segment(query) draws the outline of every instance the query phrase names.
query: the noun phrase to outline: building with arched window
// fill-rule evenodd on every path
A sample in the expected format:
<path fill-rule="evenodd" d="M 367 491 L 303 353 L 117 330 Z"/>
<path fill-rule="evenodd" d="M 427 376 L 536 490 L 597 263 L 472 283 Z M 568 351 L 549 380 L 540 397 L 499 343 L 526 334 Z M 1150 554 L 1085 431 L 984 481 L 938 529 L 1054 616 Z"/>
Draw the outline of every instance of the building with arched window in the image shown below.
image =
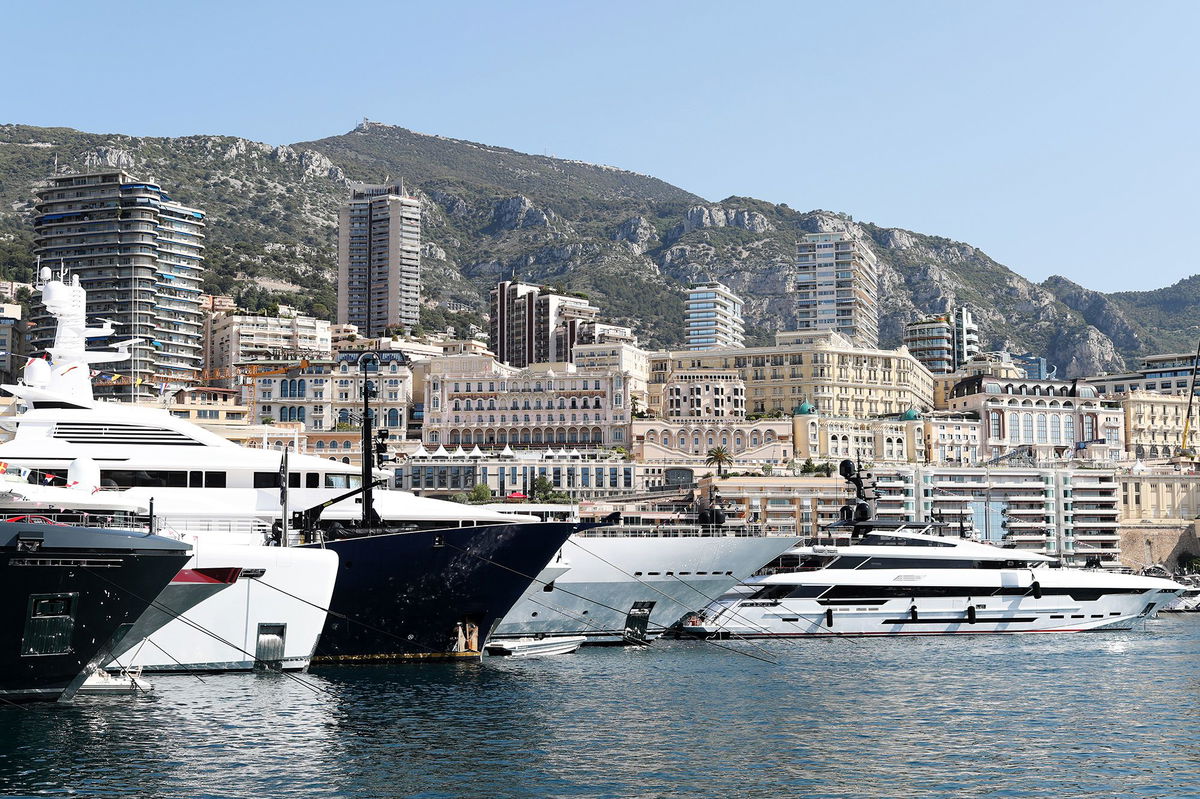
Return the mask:
<path fill-rule="evenodd" d="M 628 447 L 631 412 L 631 386 L 623 372 L 607 368 L 583 369 L 569 363 L 538 364 L 519 369 L 498 362 L 489 355 L 456 355 L 432 359 L 422 365 L 421 381 L 424 393 L 422 439 L 427 447 L 479 447 L 484 450 L 560 448 L 581 449 Z"/>
<path fill-rule="evenodd" d="M 952 411 L 977 414 L 984 426 L 983 455 L 985 460 L 1001 458 L 1018 452 L 1040 463 L 1062 462 L 1075 459 L 1107 461 L 1122 459 L 1125 455 L 1125 412 L 1117 401 L 1101 399 L 1096 388 L 1078 381 L 1006 379 L 988 375 L 977 375 L 960 381 L 950 392 L 947 400 Z"/>

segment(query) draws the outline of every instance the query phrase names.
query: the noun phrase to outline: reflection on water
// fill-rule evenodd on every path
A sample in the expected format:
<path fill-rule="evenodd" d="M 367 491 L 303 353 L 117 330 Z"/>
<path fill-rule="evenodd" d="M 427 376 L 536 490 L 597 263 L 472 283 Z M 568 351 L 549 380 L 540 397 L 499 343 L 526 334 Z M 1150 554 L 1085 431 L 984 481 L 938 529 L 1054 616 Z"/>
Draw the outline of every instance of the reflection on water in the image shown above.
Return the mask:
<path fill-rule="evenodd" d="M 814 641 L 755 643 L 779 662 L 765 663 L 699 642 L 659 643 L 649 651 L 604 649 L 539 660 L 489 659 L 482 664 L 324 669 L 295 681 L 275 674 L 159 678 L 152 696 L 84 698 L 75 705 L 0 709 L 0 794 L 175 797 L 313 796 L 362 797 L 399 796 L 855 796 L 1200 796 L 1200 618 L 1158 620 L 1144 633 L 1083 635 Z"/>

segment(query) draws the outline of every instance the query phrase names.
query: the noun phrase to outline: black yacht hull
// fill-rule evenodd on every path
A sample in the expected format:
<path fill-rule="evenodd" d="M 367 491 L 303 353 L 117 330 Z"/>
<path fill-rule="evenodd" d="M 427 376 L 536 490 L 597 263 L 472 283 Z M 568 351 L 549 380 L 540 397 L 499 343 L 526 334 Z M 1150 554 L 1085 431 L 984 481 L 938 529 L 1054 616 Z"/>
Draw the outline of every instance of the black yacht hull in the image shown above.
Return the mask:
<path fill-rule="evenodd" d="M 0 628 L 0 703 L 68 700 L 93 668 L 105 663 L 113 648 L 184 565 L 189 557 L 186 544 L 152 536 L 62 525 L 0 523 L 0 604 L 5 616 Z"/>
<path fill-rule="evenodd" d="M 325 544 L 339 554 L 339 569 L 329 614 L 313 660 L 318 663 L 461 660 L 479 658 L 491 631 L 570 536 L 584 526 L 576 523 L 541 522 L 491 525 L 375 535 L 332 541 Z"/>

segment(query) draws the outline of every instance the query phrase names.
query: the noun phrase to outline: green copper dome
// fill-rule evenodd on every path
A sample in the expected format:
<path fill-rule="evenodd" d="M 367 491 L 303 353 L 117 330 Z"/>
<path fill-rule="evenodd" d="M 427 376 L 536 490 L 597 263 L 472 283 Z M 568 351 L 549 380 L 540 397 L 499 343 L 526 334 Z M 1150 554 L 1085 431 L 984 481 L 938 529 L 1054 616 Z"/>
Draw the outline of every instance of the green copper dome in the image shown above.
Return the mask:
<path fill-rule="evenodd" d="M 915 408 L 910 407 L 910 408 L 901 414 L 899 418 L 902 421 L 912 421 L 920 419 L 921 415 Z"/>
<path fill-rule="evenodd" d="M 800 405 L 793 407 L 793 415 L 809 415 L 813 414 L 817 411 L 814 406 L 805 400 Z"/>

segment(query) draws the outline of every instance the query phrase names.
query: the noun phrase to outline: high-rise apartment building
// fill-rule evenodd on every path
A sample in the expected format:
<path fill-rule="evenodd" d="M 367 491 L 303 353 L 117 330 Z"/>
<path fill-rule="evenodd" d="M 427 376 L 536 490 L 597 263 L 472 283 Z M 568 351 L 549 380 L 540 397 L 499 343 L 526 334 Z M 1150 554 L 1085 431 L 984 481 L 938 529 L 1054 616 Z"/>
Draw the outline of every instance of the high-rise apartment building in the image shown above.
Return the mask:
<path fill-rule="evenodd" d="M 406 194 L 402 184 L 377 185 L 356 183 L 351 185 L 350 197 L 339 213 L 338 270 L 338 322 L 357 326 L 360 334 L 366 337 L 382 336 L 391 328 L 413 329 L 419 322 L 421 221 L 420 200 Z"/>
<path fill-rule="evenodd" d="M 796 311 L 796 328 L 801 331 L 818 330 L 832 330 L 846 336 L 856 345 L 868 348 L 878 348 L 878 308 L 879 282 L 877 260 L 869 246 L 855 235 L 844 232 L 806 234 L 798 247 L 797 278 L 794 286 L 797 298 Z"/>
<path fill-rule="evenodd" d="M 36 252 L 43 267 L 69 270 L 87 291 L 87 316 L 92 319 L 106 319 L 113 323 L 116 340 L 138 339 L 130 348 L 131 361 L 113 364 L 117 379 L 97 385 L 97 394 L 129 399 L 149 397 L 152 387 L 195 383 L 202 366 L 202 312 L 200 306 L 204 213 L 174 202 L 159 185 L 139 180 L 121 171 L 56 176 L 38 193 L 35 218 Z M 43 349 L 51 345 L 56 325 L 40 305 L 33 310 L 32 349 Z"/>
<path fill-rule="evenodd" d="M 499 362 L 518 367 L 539 363 L 569 362 L 574 346 L 588 340 L 587 331 L 594 330 L 598 309 L 585 299 L 553 292 L 543 287 L 514 280 L 501 282 L 491 291 L 489 345 Z"/>
<path fill-rule="evenodd" d="M 685 349 L 694 351 L 719 348 L 744 347 L 744 329 L 741 299 L 720 282 L 711 281 L 694 285 L 689 289 L 685 307 Z"/>
<path fill-rule="evenodd" d="M 947 374 L 957 371 L 980 352 L 978 327 L 967 307 L 963 306 L 948 313 L 932 314 L 906 324 L 903 342 L 910 352 L 934 374 Z"/>

